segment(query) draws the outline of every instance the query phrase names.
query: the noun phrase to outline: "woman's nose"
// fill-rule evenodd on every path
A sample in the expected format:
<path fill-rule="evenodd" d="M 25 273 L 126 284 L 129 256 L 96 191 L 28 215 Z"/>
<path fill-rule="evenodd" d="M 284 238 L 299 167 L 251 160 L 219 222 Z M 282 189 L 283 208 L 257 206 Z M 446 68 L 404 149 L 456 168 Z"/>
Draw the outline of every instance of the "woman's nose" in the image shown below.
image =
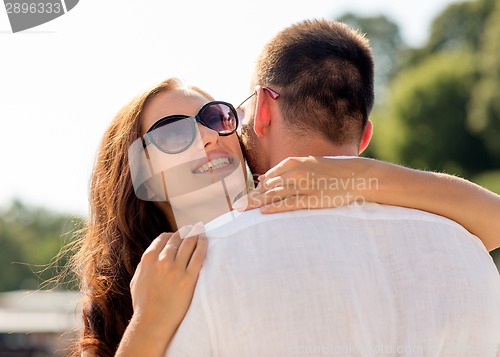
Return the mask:
<path fill-rule="evenodd" d="M 215 131 L 199 123 L 197 123 L 200 133 L 203 144 L 205 148 L 213 144 L 217 143 L 219 138 L 219 134 Z"/>

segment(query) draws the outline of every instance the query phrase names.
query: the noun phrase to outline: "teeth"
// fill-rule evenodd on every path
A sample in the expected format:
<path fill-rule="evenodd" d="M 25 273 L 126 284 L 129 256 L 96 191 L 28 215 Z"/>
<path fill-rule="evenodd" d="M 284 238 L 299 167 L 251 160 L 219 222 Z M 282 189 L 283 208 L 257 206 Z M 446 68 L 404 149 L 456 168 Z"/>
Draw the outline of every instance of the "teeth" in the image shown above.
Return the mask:
<path fill-rule="evenodd" d="M 202 166 L 197 170 L 197 173 L 202 173 L 206 172 L 210 170 L 215 170 L 226 166 L 230 164 L 229 158 L 217 158 L 208 162 Z"/>

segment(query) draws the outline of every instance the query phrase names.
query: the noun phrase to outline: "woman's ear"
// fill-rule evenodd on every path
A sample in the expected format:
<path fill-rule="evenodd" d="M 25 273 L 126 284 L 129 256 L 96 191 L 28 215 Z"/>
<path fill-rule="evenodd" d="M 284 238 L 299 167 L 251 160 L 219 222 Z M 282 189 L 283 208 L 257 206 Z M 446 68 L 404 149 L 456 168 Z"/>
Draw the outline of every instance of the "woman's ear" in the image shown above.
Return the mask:
<path fill-rule="evenodd" d="M 256 104 L 254 122 L 254 130 L 258 137 L 263 137 L 268 134 L 271 121 L 271 117 L 270 98 L 266 94 L 263 88 L 258 85 L 255 90 L 256 90 Z"/>
<path fill-rule="evenodd" d="M 359 148 L 359 153 L 357 154 L 361 154 L 368 146 L 371 140 L 373 133 L 373 123 L 369 120 L 368 120 L 363 133 L 360 143 Z"/>

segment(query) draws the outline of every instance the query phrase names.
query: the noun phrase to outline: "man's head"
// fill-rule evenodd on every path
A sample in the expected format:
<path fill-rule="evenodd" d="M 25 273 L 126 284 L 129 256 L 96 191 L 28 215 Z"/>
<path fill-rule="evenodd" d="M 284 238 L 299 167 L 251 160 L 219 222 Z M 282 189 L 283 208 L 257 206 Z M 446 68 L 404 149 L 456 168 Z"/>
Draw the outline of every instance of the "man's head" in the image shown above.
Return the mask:
<path fill-rule="evenodd" d="M 367 124 L 374 100 L 374 67 L 372 51 L 367 40 L 362 34 L 342 23 L 325 20 L 306 20 L 290 26 L 280 32 L 266 44 L 257 61 L 252 86 L 256 88 L 256 97 L 245 108 L 246 113 L 242 133 L 242 142 L 251 168 L 254 173 L 262 173 L 285 157 L 295 155 L 347 155 L 355 146 L 357 154 L 365 148 L 371 135 L 371 123 Z M 266 88 L 270 88 L 279 94 L 278 99 Z"/>

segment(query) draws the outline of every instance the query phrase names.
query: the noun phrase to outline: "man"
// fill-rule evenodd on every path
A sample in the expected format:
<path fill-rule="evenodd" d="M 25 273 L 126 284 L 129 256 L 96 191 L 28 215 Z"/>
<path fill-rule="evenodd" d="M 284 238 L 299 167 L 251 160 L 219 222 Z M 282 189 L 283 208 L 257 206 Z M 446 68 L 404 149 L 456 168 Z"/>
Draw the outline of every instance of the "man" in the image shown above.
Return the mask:
<path fill-rule="evenodd" d="M 263 216 L 256 210 L 245 212 L 222 227 L 216 227 L 217 220 L 207 225 L 209 249 L 190 308 L 167 351 L 169 356 L 292 356 L 296 355 L 383 356 L 496 356 L 500 341 L 500 289 L 497 271 L 481 242 L 456 223 L 438 216 L 410 209 L 372 204 L 335 209 L 306 210 Z M 255 93 L 247 103 L 242 138 L 249 164 L 254 173 L 263 173 L 288 156 L 357 156 L 368 144 L 373 130 L 368 117 L 373 104 L 373 60 L 368 40 L 344 24 L 330 21 L 315 20 L 297 23 L 281 31 L 267 44 L 258 60 L 254 77 Z"/>

